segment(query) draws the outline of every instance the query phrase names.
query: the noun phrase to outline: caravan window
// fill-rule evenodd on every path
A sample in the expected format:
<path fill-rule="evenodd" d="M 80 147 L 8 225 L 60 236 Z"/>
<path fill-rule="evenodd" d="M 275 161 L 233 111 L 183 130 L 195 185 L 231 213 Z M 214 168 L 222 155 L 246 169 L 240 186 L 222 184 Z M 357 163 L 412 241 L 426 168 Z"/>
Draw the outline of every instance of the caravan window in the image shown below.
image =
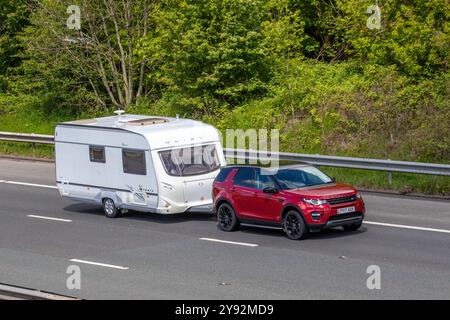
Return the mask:
<path fill-rule="evenodd" d="M 106 162 L 105 157 L 105 149 L 104 147 L 94 146 L 89 146 L 89 150 L 90 160 L 92 162 L 97 162 L 104 163 Z"/>
<path fill-rule="evenodd" d="M 145 155 L 144 151 L 126 150 L 122 150 L 123 164 L 123 169 L 124 173 L 144 175 L 146 175 L 146 170 Z"/>
<path fill-rule="evenodd" d="M 214 143 L 210 145 L 206 145 L 182 148 L 163 151 L 160 152 L 160 156 L 166 171 L 169 175 L 180 176 L 187 176 L 205 174 L 219 169 L 220 163 Z"/>

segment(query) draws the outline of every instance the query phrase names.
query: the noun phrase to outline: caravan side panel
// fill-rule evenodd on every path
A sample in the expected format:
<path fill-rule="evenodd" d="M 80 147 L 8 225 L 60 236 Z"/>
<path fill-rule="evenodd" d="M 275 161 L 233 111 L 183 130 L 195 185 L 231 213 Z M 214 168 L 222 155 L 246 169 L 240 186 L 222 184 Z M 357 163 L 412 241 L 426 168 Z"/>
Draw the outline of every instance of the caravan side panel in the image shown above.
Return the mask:
<path fill-rule="evenodd" d="M 157 206 L 158 189 L 153 164 L 146 140 L 143 136 L 125 131 L 117 130 L 106 130 L 81 127 L 66 127 L 62 126 L 57 128 L 55 148 L 57 184 L 62 195 L 74 199 L 101 203 L 103 197 L 113 198 L 117 205 L 143 211 L 150 211 Z M 122 155 L 123 150 L 133 150 L 144 153 L 145 159 L 146 174 L 135 174 L 125 173 Z M 90 146 L 104 148 L 105 162 L 92 162 L 90 156 Z"/>

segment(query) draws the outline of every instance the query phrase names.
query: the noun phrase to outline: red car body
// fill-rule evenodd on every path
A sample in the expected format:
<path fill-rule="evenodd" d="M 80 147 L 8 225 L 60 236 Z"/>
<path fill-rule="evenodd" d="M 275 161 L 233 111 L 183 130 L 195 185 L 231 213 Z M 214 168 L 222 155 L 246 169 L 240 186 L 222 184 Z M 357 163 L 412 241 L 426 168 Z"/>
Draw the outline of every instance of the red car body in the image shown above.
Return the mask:
<path fill-rule="evenodd" d="M 308 232 L 316 232 L 326 228 L 338 226 L 360 226 L 365 214 L 365 206 L 363 200 L 355 188 L 349 185 L 335 182 L 333 178 L 329 178 L 330 182 L 313 186 L 291 189 L 275 188 L 278 190 L 271 190 L 239 185 L 235 183 L 234 178 L 240 168 L 250 168 L 246 166 L 227 166 L 219 175 L 213 185 L 214 208 L 216 213 L 222 203 L 228 203 L 235 213 L 237 220 L 242 224 L 249 224 L 261 226 L 283 228 L 284 214 L 290 211 L 297 211 L 303 219 Z M 320 200 L 319 204 L 312 204 L 315 200 Z M 272 179 L 276 181 L 273 175 Z M 255 170 L 259 170 L 256 166 Z"/>

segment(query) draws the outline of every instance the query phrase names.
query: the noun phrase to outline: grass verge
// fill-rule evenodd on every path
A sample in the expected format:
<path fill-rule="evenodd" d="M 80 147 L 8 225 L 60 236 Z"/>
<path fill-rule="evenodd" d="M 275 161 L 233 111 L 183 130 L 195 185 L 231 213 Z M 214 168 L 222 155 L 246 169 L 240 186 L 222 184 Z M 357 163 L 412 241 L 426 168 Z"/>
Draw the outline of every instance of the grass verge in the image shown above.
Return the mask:
<path fill-rule="evenodd" d="M 12 142 L 8 142 L 0 141 L 0 154 L 14 156 L 22 156 L 38 158 L 54 159 L 54 149 L 53 145 L 47 145 L 27 143 Z"/>
<path fill-rule="evenodd" d="M 328 167 L 321 167 L 321 169 L 329 175 L 335 177 L 337 181 L 344 182 L 355 186 L 359 188 L 378 190 L 386 190 L 397 191 L 401 193 L 419 193 L 433 195 L 450 196 L 450 177 L 420 174 L 401 173 L 393 172 L 392 175 L 392 184 L 389 184 L 387 172 L 381 171 L 366 170 L 342 168 Z"/>

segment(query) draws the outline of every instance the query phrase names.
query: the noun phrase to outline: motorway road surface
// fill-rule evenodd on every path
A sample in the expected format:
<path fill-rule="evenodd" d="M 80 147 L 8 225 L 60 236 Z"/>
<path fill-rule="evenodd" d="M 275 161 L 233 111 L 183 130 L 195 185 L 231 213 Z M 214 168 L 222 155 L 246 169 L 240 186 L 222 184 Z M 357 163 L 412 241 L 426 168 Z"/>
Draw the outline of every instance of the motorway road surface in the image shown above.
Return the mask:
<path fill-rule="evenodd" d="M 136 213 L 130 213 L 118 219 L 106 219 L 100 207 L 63 200 L 56 189 L 44 187 L 54 185 L 54 165 L 50 163 L 4 160 L 0 160 L 0 283 L 27 287 L 89 299 L 323 299 L 450 299 L 450 201 L 388 196 L 377 194 L 363 194 L 367 207 L 367 222 L 358 232 L 345 232 L 340 229 L 324 231 L 304 241 L 293 241 L 286 238 L 281 231 L 244 227 L 235 232 L 227 233 L 219 231 L 211 214 L 198 213 L 170 216 Z M 81 289 L 70 290 L 66 287 L 67 269 L 72 264 L 81 268 Z M 369 276 L 366 272 L 369 265 L 378 265 L 381 271 L 381 289 L 368 290 L 366 283 Z M 233 243 L 216 242 L 216 240 L 237 242 Z"/>

